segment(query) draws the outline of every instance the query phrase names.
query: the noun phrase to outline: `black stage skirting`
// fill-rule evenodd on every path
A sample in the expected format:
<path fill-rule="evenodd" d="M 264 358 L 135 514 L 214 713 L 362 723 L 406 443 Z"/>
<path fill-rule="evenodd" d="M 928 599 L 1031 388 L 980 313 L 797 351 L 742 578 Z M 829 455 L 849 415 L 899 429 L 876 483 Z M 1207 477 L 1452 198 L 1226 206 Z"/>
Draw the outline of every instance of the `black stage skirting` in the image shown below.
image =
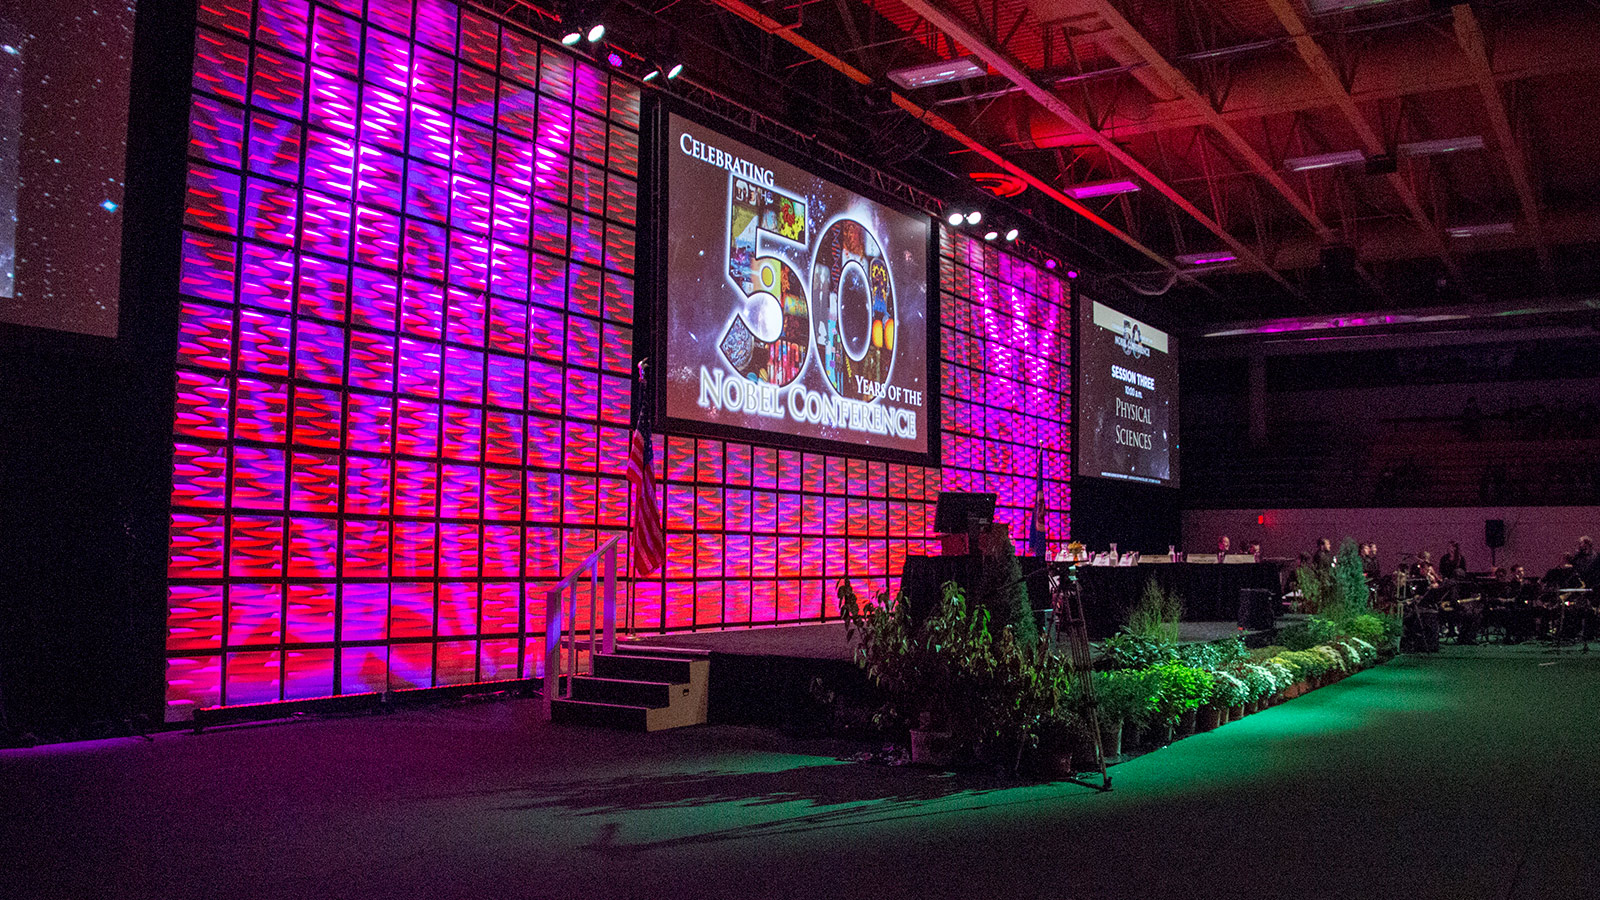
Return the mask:
<path fill-rule="evenodd" d="M 1099 640 L 1114 634 L 1126 622 L 1133 607 L 1151 578 L 1165 591 L 1175 594 L 1183 600 L 1185 621 L 1237 621 L 1242 589 L 1267 590 L 1275 600 L 1283 590 L 1282 578 L 1286 563 L 1278 560 L 1257 563 L 1161 563 L 1122 567 L 1081 565 L 1077 567 L 1090 639 Z M 970 592 L 977 580 L 977 558 L 969 556 L 908 557 L 902 583 L 916 609 L 926 608 L 938 599 L 938 586 L 953 580 Z M 1036 610 L 1048 608 L 1051 601 L 1042 558 L 1019 556 L 1019 564 L 1028 583 L 1031 603 Z M 1062 574 L 1069 567 L 1063 563 L 1050 563 L 1051 570 Z"/>

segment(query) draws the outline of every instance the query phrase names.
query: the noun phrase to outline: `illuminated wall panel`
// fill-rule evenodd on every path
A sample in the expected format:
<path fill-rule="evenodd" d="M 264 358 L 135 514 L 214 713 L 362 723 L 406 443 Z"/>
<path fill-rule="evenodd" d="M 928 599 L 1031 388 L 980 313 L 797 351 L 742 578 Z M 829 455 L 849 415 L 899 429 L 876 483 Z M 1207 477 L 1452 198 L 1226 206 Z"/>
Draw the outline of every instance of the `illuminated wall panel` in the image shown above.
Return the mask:
<path fill-rule="evenodd" d="M 625 471 L 630 413 L 640 96 L 636 88 L 519 32 L 442 0 L 353 0 L 349 0 L 245 0 L 199 6 L 184 239 L 169 563 L 168 700 L 207 707 L 537 676 L 546 589 L 609 534 L 627 532 L 630 497 Z M 990 246 L 946 234 L 940 248 L 943 359 L 943 470 L 664 434 L 654 438 L 669 555 L 662 573 L 628 584 L 633 625 L 646 630 L 787 623 L 837 615 L 836 582 L 848 576 L 864 591 L 892 585 L 907 555 L 928 551 L 933 503 L 942 488 L 999 492 L 1002 517 L 1024 543 L 1042 446 L 1053 553 L 1068 527 L 1068 312 L 1063 282 Z"/>
<path fill-rule="evenodd" d="M 638 151 L 639 91 L 529 37 L 443 0 L 246 0 L 200 6 L 190 127 L 169 572 L 168 700 L 227 705 L 537 675 L 544 584 L 594 546 L 596 532 L 626 527 L 628 490 L 614 456 L 627 441 Z"/>

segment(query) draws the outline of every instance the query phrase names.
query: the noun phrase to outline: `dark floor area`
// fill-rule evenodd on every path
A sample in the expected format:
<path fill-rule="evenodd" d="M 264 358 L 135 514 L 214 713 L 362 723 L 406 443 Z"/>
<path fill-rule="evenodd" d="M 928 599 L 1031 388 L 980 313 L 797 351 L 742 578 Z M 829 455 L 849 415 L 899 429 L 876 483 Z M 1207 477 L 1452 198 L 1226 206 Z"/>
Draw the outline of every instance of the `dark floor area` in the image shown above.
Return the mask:
<path fill-rule="evenodd" d="M 1594 898 L 1600 889 L 1600 659 L 1533 650 L 1452 650 L 1439 656 L 1405 657 L 1243 720 L 1113 768 L 1116 790 L 1106 795 L 1072 784 L 1032 785 L 846 762 L 853 745 L 795 740 L 748 728 L 706 727 L 649 735 L 553 728 L 538 721 L 536 701 L 497 702 L 347 718 L 0 752 L 0 897 L 331 897 L 637 897 L 1323 898 Z"/>

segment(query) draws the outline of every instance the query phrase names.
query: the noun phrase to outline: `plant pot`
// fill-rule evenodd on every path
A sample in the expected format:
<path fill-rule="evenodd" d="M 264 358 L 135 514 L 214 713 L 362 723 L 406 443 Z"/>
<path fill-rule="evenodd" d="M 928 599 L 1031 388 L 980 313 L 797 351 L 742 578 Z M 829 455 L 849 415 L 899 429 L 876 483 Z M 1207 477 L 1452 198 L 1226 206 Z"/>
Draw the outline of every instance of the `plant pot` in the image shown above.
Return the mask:
<path fill-rule="evenodd" d="M 1226 706 L 1216 706 L 1218 726 L 1226 725 L 1231 719 L 1231 708 Z"/>
<path fill-rule="evenodd" d="M 1242 719 L 1245 713 L 1245 707 L 1242 705 L 1235 705 L 1230 711 L 1230 721 L 1237 721 Z"/>
<path fill-rule="evenodd" d="M 1121 745 L 1131 751 L 1141 746 L 1144 736 L 1144 729 L 1137 723 L 1132 720 L 1126 720 L 1124 724 Z"/>
<path fill-rule="evenodd" d="M 939 768 L 949 768 L 954 762 L 954 746 L 951 733 L 945 732 L 937 732 L 912 729 L 910 735 L 911 763 Z"/>
<path fill-rule="evenodd" d="M 1155 746 L 1166 746 L 1172 743 L 1175 738 L 1175 726 L 1170 720 L 1156 727 L 1152 730 L 1154 735 L 1153 740 Z"/>
<path fill-rule="evenodd" d="M 1122 752 L 1122 745 L 1123 723 L 1121 719 L 1113 721 L 1100 723 L 1102 753 L 1107 759 L 1120 756 Z"/>
<path fill-rule="evenodd" d="M 1213 730 L 1220 724 L 1220 711 L 1217 706 L 1207 705 L 1198 710 L 1196 718 L 1196 730 L 1201 732 Z"/>
<path fill-rule="evenodd" d="M 1178 722 L 1178 733 L 1181 735 L 1189 735 L 1195 733 L 1197 725 L 1198 710 L 1193 708 L 1183 710 L 1180 714 Z"/>

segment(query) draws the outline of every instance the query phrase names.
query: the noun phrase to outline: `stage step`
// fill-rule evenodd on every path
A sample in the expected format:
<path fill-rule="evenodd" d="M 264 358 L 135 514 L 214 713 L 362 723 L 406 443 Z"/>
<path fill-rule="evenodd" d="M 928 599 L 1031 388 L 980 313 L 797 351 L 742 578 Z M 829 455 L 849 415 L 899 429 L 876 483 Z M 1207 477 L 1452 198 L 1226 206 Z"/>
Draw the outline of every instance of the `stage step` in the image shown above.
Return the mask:
<path fill-rule="evenodd" d="M 691 670 L 696 660 L 685 658 L 670 658 L 663 656 L 647 656 L 628 654 L 602 654 L 594 657 L 594 676 L 599 677 L 631 680 L 676 683 L 688 683 L 691 679 Z"/>
<path fill-rule="evenodd" d="M 555 699 L 551 705 L 552 722 L 648 732 L 707 722 L 709 660 L 702 655 L 670 657 L 620 653 L 594 656 L 594 675 L 572 677 L 570 699 Z"/>
<path fill-rule="evenodd" d="M 687 693 L 690 685 L 661 682 L 578 676 L 572 680 L 572 699 L 586 701 L 658 708 L 670 705 L 673 692 Z"/>

